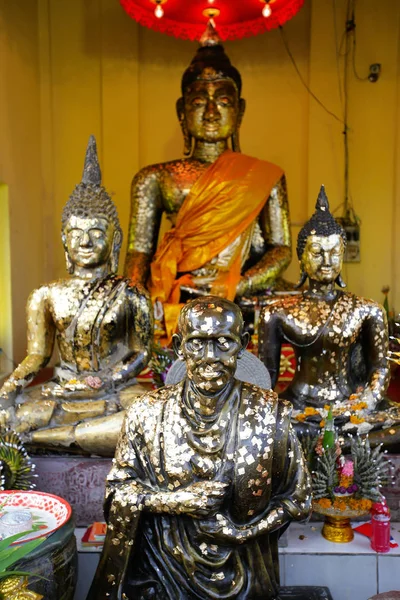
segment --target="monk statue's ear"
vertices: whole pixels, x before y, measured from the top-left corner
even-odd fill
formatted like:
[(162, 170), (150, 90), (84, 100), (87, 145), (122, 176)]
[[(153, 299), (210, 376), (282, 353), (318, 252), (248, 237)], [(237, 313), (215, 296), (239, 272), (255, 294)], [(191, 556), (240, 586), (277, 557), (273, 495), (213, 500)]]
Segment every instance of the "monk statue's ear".
[(295, 289), (297, 289), (302, 288), (302, 287), (305, 283), (307, 279), (307, 273), (303, 270), (301, 270), (300, 278), (298, 283), (295, 285)]
[(180, 360), (184, 360), (182, 350), (182, 336), (179, 334), (174, 333), (172, 337), (172, 342), (173, 348), (178, 359)]
[(180, 97), (177, 101), (176, 106), (177, 114), (178, 118), (181, 128), (184, 139), (184, 152), (183, 150), (185, 156), (189, 156), (192, 151), (192, 138), (188, 130), (185, 117), (184, 104), (184, 98)]
[(341, 274), (339, 274), (336, 279), (335, 282), (339, 287), (343, 288), (347, 287), (347, 285), (342, 278)]
[(242, 334), (241, 339), (242, 346), (238, 354), (238, 358), (240, 358), (242, 356), (246, 349), (250, 340), (250, 335), (247, 331)]
[(66, 243), (66, 237), (64, 233), (62, 233), (62, 243), (63, 243), (65, 259), (67, 272), (70, 274), (74, 274), (74, 266), (70, 258)]
[(239, 109), (236, 128), (231, 138), (232, 150), (235, 152), (241, 152), (239, 132), (242, 121), (243, 115), (245, 110), (246, 104), (245, 100), (241, 97), (239, 100)]
[(117, 273), (118, 269), (120, 248), (122, 244), (122, 233), (118, 229), (114, 232), (112, 248), (110, 259), (110, 267), (111, 273)]
[(239, 129), (242, 123), (242, 120), (245, 112), (246, 106), (246, 101), (244, 98), (240, 98), (239, 101), (239, 108), (238, 123), (237, 128)]

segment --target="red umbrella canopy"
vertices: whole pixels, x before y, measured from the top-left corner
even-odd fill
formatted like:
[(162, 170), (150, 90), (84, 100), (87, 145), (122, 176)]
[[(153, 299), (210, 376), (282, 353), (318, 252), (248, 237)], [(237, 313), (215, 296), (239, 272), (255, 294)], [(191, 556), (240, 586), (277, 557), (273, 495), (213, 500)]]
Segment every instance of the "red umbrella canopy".
[[(140, 0), (119, 0), (122, 6), (129, 16), (142, 25), (178, 38), (194, 40), (200, 38), (204, 32), (209, 17), (214, 17), (218, 32), (222, 40), (232, 40), (259, 34), (282, 25), (291, 18), (301, 9), (305, 0)], [(215, 12), (206, 14), (207, 9)]]

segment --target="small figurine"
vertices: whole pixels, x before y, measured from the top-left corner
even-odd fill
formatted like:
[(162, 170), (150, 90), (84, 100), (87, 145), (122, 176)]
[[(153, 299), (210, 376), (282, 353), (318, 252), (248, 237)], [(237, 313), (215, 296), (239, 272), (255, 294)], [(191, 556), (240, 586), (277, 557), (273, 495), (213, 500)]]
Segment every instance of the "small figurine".
[(345, 232), (330, 213), (327, 197), (322, 185), (317, 201), (315, 213), (298, 234), (297, 251), (301, 269), (301, 285), (309, 278), (309, 288), (298, 296), (284, 298), (273, 302), (264, 309), (260, 317), (259, 332), (259, 350), (261, 358), (271, 374), (272, 388), (276, 384), (279, 373), (280, 356), (282, 343), (292, 344), (296, 355), (297, 367), (293, 380), (281, 396), (291, 401), (295, 409), (293, 414), (301, 430), (317, 430), (331, 409), (337, 425), (343, 430), (356, 431), (364, 433), (400, 418), (400, 411), (394, 407), (380, 411), (389, 381), (387, 321), (384, 309), (377, 303), (338, 289), (344, 287), (341, 271), (346, 240)]
[[(178, 304), (201, 295), (212, 294), (240, 301), (244, 297), (251, 298), (274, 287), (291, 260), (291, 241), (286, 182), (283, 170), (274, 164), (241, 154), (239, 140), (239, 132), (245, 109), (245, 100), (241, 97), (242, 83), (240, 74), (230, 61), (211, 22), (197, 52), (182, 79), (182, 96), (177, 102), (177, 112), (183, 135), (185, 158), (145, 167), (133, 178), (131, 194), (131, 219), (125, 268), (125, 274), (134, 281), (149, 287), (154, 302), (159, 301), (163, 304), (168, 333), (174, 329), (180, 308)], [(167, 216), (172, 225), (157, 248), (162, 214)]]
[[(62, 213), (62, 236), (69, 279), (56, 281), (39, 288), (32, 293), (27, 303), (28, 355), (6, 381), (0, 391), (1, 417), (3, 425), (9, 424), (29, 442), (47, 447), (79, 448), (87, 452), (112, 456), (123, 418), (120, 391), (134, 382), (134, 378), (146, 365), (150, 358), (152, 338), (152, 312), (150, 302), (145, 290), (116, 275), (122, 234), (115, 205), (102, 185), (95, 140), (92, 136), (88, 145), (82, 181), (75, 189)], [(51, 358), (56, 339), (61, 365), (56, 369), (56, 377), (45, 386), (32, 388), (26, 387)]]
[(293, 519), (302, 520), (308, 516), (311, 502), (310, 479), (299, 442), (290, 424), (291, 407), (287, 401), (279, 401), (275, 393), (234, 379), (237, 360), (247, 346), (248, 334), (244, 333), (242, 313), (236, 305), (225, 299), (209, 296), (190, 301), (182, 310), (179, 319), (179, 333), (173, 337), (177, 356), (186, 363), (187, 375), (181, 382), (144, 395), (128, 410), (107, 485), (105, 511), (108, 528), (102, 556), (88, 599), (153, 598), (158, 600), (223, 599), (276, 598), (280, 586), (277, 548), (279, 530)]

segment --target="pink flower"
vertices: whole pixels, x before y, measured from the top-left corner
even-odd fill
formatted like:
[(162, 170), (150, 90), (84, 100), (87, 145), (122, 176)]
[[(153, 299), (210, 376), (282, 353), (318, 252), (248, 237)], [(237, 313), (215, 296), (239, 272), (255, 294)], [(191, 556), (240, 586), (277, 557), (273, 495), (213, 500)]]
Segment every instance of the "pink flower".
[(100, 389), (103, 385), (103, 384), (102, 380), (98, 377), (93, 376), (89, 376), (85, 378), (85, 380), (88, 386), (94, 389)]
[(352, 461), (350, 460), (346, 460), (341, 472), (342, 475), (346, 477), (352, 477), (354, 474), (354, 465)]

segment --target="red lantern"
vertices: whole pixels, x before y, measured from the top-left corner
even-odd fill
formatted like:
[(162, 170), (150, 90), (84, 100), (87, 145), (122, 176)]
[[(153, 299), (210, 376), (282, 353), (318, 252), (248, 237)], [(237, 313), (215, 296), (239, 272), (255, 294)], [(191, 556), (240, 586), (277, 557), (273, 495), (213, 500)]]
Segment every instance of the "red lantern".
[(230, 40), (253, 36), (283, 25), (297, 13), (303, 5), (305, 0), (119, 0), (122, 6), (129, 16), (142, 25), (178, 38), (194, 40), (199, 39), (204, 32), (208, 19), (214, 17), (219, 36), (223, 40)]

